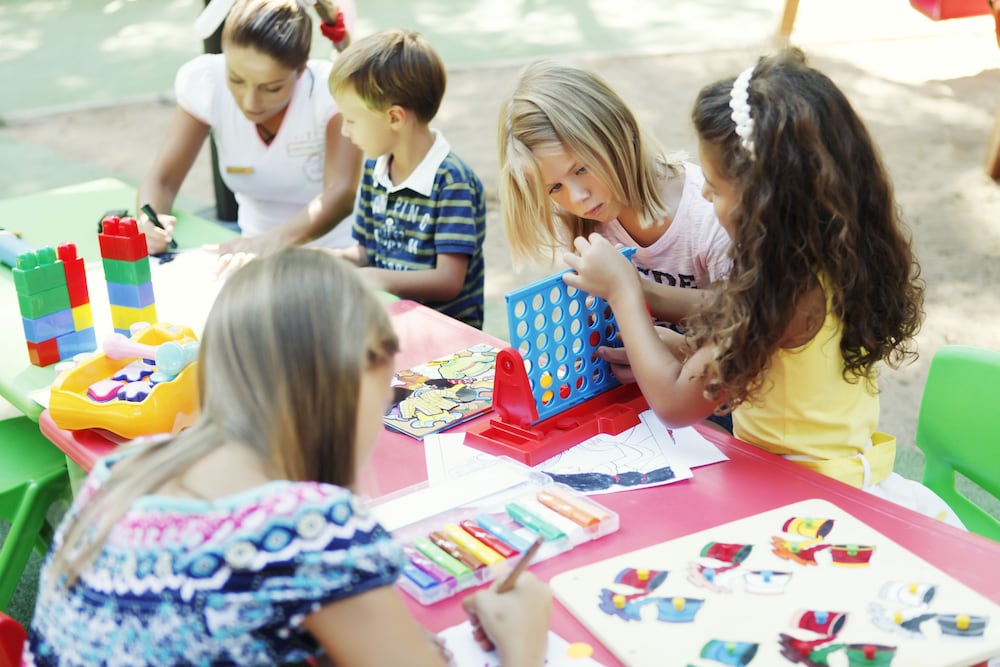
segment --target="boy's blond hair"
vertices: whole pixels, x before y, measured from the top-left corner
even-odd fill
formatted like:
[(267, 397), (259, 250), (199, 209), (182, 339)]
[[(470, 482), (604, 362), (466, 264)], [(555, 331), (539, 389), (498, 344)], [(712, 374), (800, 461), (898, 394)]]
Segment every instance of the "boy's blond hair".
[(439, 55), (419, 33), (403, 29), (390, 29), (373, 34), (355, 42), (342, 52), (334, 63), (329, 79), (330, 89), (335, 94), (350, 86), (371, 110), (384, 111), (395, 104), (413, 112), (421, 122), (428, 124), (435, 117), (444, 95), (446, 84), (445, 67)]

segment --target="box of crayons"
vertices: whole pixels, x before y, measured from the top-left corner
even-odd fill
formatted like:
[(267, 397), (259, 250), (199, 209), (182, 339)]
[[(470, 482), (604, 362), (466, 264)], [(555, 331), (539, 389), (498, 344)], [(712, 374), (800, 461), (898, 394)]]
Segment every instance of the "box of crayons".
[(554, 482), (546, 475), (502, 456), (485, 465), (479, 464), (457, 476), (432, 485), (424, 483), (375, 500), (370, 506), (376, 517), (403, 545), (409, 561), (398, 581), (401, 588), (422, 604), (428, 605), (489, 581), (508, 569), (507, 559), (515, 561), (539, 536), (544, 540), (534, 561), (544, 560), (619, 530), (619, 518), (617, 514), (567, 486)]

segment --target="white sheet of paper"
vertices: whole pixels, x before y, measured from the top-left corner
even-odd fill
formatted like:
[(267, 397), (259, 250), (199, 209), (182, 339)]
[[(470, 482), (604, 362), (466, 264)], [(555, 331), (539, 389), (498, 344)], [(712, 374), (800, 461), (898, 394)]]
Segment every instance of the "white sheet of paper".
[[(691, 468), (727, 460), (725, 455), (693, 428), (667, 429), (651, 410), (640, 414), (641, 424), (616, 436), (596, 436), (535, 467), (542, 472), (587, 472), (613, 474), (637, 471), (644, 474), (669, 464), (675, 475), (672, 479), (639, 484), (627, 487), (615, 486), (608, 489), (586, 492), (595, 494), (664, 484), (692, 477)], [(464, 433), (431, 434), (424, 439), (425, 458), (429, 482), (433, 484), (453, 477), (472, 466), (493, 456), (464, 444)]]
[[(499, 667), (500, 661), (496, 651), (483, 651), (475, 641), (471, 624), (468, 621), (443, 630), (438, 636), (444, 640), (453, 657), (454, 664), (458, 667)], [(589, 657), (572, 657), (566, 654), (571, 644), (550, 630), (545, 665), (548, 667), (601, 667), (602, 664)]]

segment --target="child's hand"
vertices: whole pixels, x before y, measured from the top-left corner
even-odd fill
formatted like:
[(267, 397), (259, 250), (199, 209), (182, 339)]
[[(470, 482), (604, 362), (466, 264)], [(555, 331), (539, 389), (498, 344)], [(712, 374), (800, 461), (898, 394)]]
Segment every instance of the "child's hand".
[(491, 588), (466, 597), (463, 601), (463, 606), (474, 629), (474, 637), (483, 650), (491, 650), (495, 647), (504, 665), (542, 665), (547, 647), (548, 628), (551, 611), (551, 591), (547, 585), (529, 572), (523, 572), (519, 576), (513, 589), (503, 593), (496, 593), (496, 584)]
[(565, 253), (563, 258), (567, 265), (576, 272), (563, 275), (563, 280), (568, 285), (613, 302), (618, 295), (628, 293), (629, 289), (641, 291), (637, 272), (628, 259), (623, 256), (609, 241), (599, 234), (593, 233), (587, 238), (579, 237), (574, 240), (575, 253)]

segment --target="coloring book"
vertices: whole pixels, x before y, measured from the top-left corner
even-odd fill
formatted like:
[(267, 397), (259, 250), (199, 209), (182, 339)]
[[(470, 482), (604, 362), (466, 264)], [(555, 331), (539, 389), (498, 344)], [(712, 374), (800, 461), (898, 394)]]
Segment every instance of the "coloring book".
[(550, 580), (556, 598), (627, 666), (666, 665), (709, 667), (724, 665), (831, 667), (966, 667), (1000, 654), (1000, 607), (830, 502), (812, 498), (562, 573)]
[(419, 439), (469, 420), (491, 410), (495, 362), (499, 348), (486, 344), (477, 344), (440, 358), (397, 372), (392, 381), (394, 396), (383, 421), (387, 427)]

